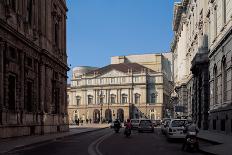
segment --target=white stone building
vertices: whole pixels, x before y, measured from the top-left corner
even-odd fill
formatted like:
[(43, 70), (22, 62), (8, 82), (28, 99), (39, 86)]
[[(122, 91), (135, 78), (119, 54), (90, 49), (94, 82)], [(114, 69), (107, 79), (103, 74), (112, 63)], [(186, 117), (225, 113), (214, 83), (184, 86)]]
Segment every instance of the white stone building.
[(81, 69), (76, 68), (73, 72), (73, 78), (71, 81), (71, 85), (68, 89), (69, 106), (68, 106), (70, 122), (73, 122), (77, 119), (83, 120), (90, 119), (96, 123), (104, 120), (109, 121), (118, 118), (122, 121), (126, 120), (128, 118), (138, 118), (145, 117), (153, 119), (160, 119), (166, 115), (166, 110), (170, 107), (168, 104), (172, 87), (170, 82), (171, 78), (171, 63), (164, 55), (160, 54), (147, 54), (143, 55), (136, 55), (112, 57), (110, 65), (84, 73), (81, 76), (78, 71)]
[(171, 46), (171, 52), (173, 53), (174, 77), (175, 88), (177, 95), (177, 104), (185, 107), (182, 115), (188, 115), (192, 116), (200, 128), (220, 131), (227, 133), (232, 132), (231, 91), (231, 45), (230, 40), (232, 24), (232, 0), (183, 0), (180, 2), (175, 3), (174, 12), (173, 31), (174, 29), (175, 35), (174, 40)]

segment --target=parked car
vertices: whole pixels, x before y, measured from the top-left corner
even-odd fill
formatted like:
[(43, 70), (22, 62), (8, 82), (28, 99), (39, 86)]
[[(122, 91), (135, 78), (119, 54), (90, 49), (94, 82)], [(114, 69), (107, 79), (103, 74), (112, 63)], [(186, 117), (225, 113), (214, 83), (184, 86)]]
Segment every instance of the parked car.
[(154, 132), (154, 126), (151, 120), (149, 119), (142, 119), (139, 121), (138, 132), (150, 131), (148, 132)]
[(169, 123), (171, 120), (171, 118), (164, 118), (161, 122), (161, 130), (162, 134), (166, 135), (165, 134), (167, 133), (166, 130), (167, 132), (166, 128), (168, 127)]
[(184, 131), (184, 127), (187, 122), (186, 119), (172, 119), (169, 124), (167, 128), (167, 133), (166, 135), (168, 139), (172, 139), (175, 138), (180, 139), (184, 139), (186, 135), (185, 135)]
[(139, 123), (140, 120), (138, 119), (131, 119), (132, 130), (133, 129), (138, 129)]

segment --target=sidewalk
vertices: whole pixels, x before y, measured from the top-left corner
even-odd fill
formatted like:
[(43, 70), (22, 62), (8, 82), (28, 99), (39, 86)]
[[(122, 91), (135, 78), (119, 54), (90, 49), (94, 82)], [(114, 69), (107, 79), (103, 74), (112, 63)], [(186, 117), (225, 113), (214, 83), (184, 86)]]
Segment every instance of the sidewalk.
[(70, 136), (80, 134), (103, 129), (109, 127), (109, 124), (87, 124), (85, 125), (80, 126), (72, 125), (70, 127), (70, 131), (68, 132), (57, 133), (51, 134), (42, 135), (28, 136), (13, 138), (4, 139), (0, 139), (0, 154), (3, 154), (13, 150), (20, 149), (27, 147), (53, 141), (59, 139)]
[(232, 137), (231, 135), (214, 132), (205, 130), (201, 130), (198, 135), (199, 138), (204, 141), (206, 141), (209, 143), (206, 145), (201, 145), (201, 142), (200, 145), (200, 150), (205, 153), (209, 154), (220, 155), (231, 155), (232, 153), (230, 151), (232, 147)]

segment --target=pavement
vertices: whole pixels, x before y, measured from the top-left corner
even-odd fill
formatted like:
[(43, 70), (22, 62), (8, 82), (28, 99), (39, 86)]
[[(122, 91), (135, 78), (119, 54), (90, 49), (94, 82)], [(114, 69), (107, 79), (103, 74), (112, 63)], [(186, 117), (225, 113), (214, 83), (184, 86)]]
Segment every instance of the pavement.
[(82, 134), (86, 133), (103, 129), (108, 128), (109, 128), (109, 124), (85, 124), (83, 125), (78, 126), (74, 125), (70, 125), (70, 130), (67, 132), (56, 133), (50, 134), (40, 135), (30, 136), (16, 137), (14, 138), (0, 139), (0, 154), (6, 154), (6, 153), (11, 151), (20, 149), (32, 146), (50, 142), (54, 141), (67, 137), (75, 135)]
[(230, 151), (232, 147), (232, 135), (219, 133), (211, 131), (205, 130), (201, 130), (198, 135), (199, 139), (204, 141), (203, 142), (202, 144), (200, 140), (200, 150), (205, 153), (207, 154), (218, 155), (231, 155), (232, 153)]

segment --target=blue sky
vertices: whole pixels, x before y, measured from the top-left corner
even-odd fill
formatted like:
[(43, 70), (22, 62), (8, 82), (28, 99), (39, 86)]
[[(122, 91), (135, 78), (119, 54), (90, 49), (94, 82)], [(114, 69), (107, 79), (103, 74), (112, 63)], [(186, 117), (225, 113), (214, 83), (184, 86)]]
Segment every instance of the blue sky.
[(71, 64), (71, 68), (78, 66), (92, 66), (101, 67), (109, 64), (111, 56), (148, 53), (157, 53), (169, 51), (173, 35), (172, 28), (173, 7), (175, 0), (67, 0), (68, 11), (67, 28), (67, 42), (68, 64)]

